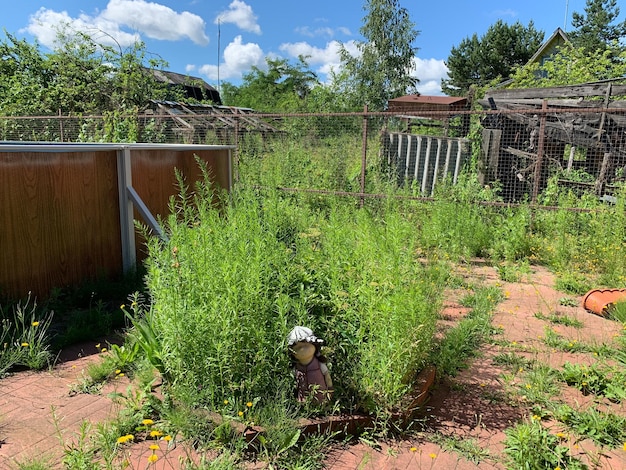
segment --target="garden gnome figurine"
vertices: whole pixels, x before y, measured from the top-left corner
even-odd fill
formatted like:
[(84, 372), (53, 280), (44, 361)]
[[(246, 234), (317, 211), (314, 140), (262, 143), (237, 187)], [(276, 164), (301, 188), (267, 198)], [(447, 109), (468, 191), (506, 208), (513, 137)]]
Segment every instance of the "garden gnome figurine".
[(310, 395), (315, 403), (320, 404), (327, 400), (332, 393), (332, 382), (325, 358), (321, 355), (320, 350), (323, 340), (316, 337), (311, 329), (303, 326), (295, 326), (288, 336), (288, 345), (290, 353), (294, 363), (294, 372), (296, 380), (298, 401), (305, 402)]

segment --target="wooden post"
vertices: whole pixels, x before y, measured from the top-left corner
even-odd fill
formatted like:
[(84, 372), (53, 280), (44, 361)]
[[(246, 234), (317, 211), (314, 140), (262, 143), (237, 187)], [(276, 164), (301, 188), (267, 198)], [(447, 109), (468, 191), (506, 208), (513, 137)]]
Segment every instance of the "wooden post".
[[(607, 181), (607, 176), (613, 157), (608, 139), (603, 139), (602, 136), (606, 119), (606, 112), (602, 112), (600, 125), (596, 136), (599, 142), (605, 141), (605, 150), (600, 170), (596, 180), (594, 191), (597, 196), (601, 196), (605, 185)], [(609, 82), (605, 96), (604, 105), (605, 109), (608, 109), (612, 90), (612, 84)]]
[(367, 149), (368, 127), (368, 105), (364, 105), (363, 118), (363, 126), (362, 151), (361, 171), (360, 184), (360, 208), (363, 208), (364, 204), (365, 182), (367, 156)]
[(546, 113), (547, 109), (547, 101), (545, 98), (542, 102), (542, 112), (540, 118), (540, 122), (536, 163), (534, 177), (532, 196), (531, 203), (536, 204), (540, 186), (543, 162), (543, 157), (545, 142)]

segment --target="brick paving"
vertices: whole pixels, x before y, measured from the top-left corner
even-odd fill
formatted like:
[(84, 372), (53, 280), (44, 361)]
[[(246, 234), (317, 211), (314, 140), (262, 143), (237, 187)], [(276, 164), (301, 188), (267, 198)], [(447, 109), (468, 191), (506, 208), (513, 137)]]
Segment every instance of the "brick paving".
[[(505, 467), (500, 461), (505, 429), (523, 419), (528, 410), (494, 398), (504, 393), (500, 370), (491, 359), (502, 350), (497, 346), (487, 344), (468, 369), (459, 373), (452, 383), (438, 383), (425, 407), (423, 419), (428, 421), (429, 428), (440, 436), (472, 441), (484, 449), (489, 449), (491, 457), (476, 464), (426, 439), (433, 437), (417, 432), (405, 439), (368, 445), (363, 441), (349, 444), (332, 443), (323, 462), (325, 470), (410, 470), (414, 469), (501, 470)], [(116, 415), (116, 406), (107, 396), (107, 390), (95, 395), (70, 394), (71, 386), (77, 383), (82, 370), (92, 361), (98, 360), (96, 347), (90, 345), (91, 357), (83, 351), (77, 351), (73, 357), (67, 357), (51, 370), (39, 372), (21, 372), (0, 380), (0, 470), (17, 470), (19, 464), (46, 455), (52, 469), (62, 468), (63, 446), (75, 439), (84, 420), (96, 424)], [(532, 357), (554, 367), (562, 367), (564, 361), (582, 362), (584, 357), (547, 349), (540, 338), (546, 325), (534, 313), (564, 312), (584, 322), (585, 327), (579, 330), (553, 325), (560, 334), (583, 341), (608, 342), (621, 332), (621, 326), (585, 312), (582, 308), (560, 306), (559, 301), (563, 294), (552, 289), (554, 281), (550, 274), (542, 271), (542, 282), (536, 275), (532, 283), (505, 283), (506, 300), (499, 304), (492, 321), (501, 331), (501, 337), (517, 347), (517, 354), (535, 350)], [(572, 455), (581, 457), (592, 468), (626, 470), (626, 449), (597, 449), (588, 441), (570, 442)], [(153, 469), (172, 469), (183, 468), (176, 462), (190, 454), (182, 443), (174, 449), (161, 449), (162, 457)], [(127, 448), (122, 458), (129, 458), (131, 469), (146, 468), (149, 443), (144, 442)], [(442, 313), (443, 320), (452, 323), (465, 314), (465, 310), (454, 302), (449, 302)], [(487, 282), (500, 283), (493, 268), (485, 269)], [(626, 412), (624, 403), (611, 406), (621, 416)], [(128, 382), (124, 380), (109, 386), (125, 390)], [(583, 406), (582, 396), (573, 396), (572, 404)], [(247, 468), (264, 468), (264, 463), (250, 463)]]
[(95, 360), (97, 355), (66, 362), (52, 369), (38, 372), (28, 371), (18, 373), (0, 380), (0, 470), (17, 468), (18, 464), (42, 458), (49, 462), (50, 468), (61, 468), (61, 460), (63, 456), (63, 443), (70, 444), (79, 431), (84, 419), (94, 423), (106, 420), (113, 413), (115, 406), (106, 395), (71, 394), (71, 385), (76, 383), (80, 373), (89, 362)]

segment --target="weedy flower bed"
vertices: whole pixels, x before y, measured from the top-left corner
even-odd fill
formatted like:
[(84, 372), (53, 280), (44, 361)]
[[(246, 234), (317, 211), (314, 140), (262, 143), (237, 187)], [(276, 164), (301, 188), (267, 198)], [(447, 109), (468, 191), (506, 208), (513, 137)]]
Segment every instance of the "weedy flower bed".
[[(334, 200), (325, 211), (316, 211), (296, 202), (293, 196), (267, 194), (260, 198), (250, 190), (233, 192), (229, 204), (217, 207), (202, 195), (190, 205), (183, 193), (167, 222), (168, 242), (150, 239), (147, 284), (152, 298), (142, 324), (150, 330), (141, 341), (166, 380), (168, 392), (173, 400), (219, 412), (227, 403), (246, 415), (239, 418), (262, 423), (268, 414), (303, 416), (321, 412), (358, 412), (382, 416), (395, 410), (413, 387), (430, 354), (443, 283), (447, 277), (446, 269), (438, 265), (424, 266), (417, 260), (414, 227), (395, 210), (355, 211), (352, 204)], [(328, 357), (335, 390), (332, 402), (322, 407), (296, 404), (286, 338), (294, 325), (306, 325), (327, 342), (323, 352)], [(245, 407), (248, 402), (255, 402), (253, 410)]]

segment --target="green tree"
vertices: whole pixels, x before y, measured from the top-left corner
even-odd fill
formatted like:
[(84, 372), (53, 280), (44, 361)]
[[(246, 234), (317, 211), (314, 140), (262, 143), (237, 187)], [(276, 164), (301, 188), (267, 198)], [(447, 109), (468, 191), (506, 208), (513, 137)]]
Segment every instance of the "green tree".
[(252, 67), (252, 71), (244, 75), (241, 86), (236, 86), (226, 82), (222, 84), (221, 95), (223, 102), (232, 106), (246, 107), (265, 112), (293, 112), (305, 110), (307, 101), (312, 88), (319, 83), (316, 74), (310, 70), (305, 57), (300, 56), (296, 65), (291, 64), (285, 59), (266, 59), (267, 71), (257, 67)]
[(560, 47), (552, 58), (542, 64), (536, 63), (516, 68), (511, 78), (510, 88), (522, 88), (545, 87), (592, 82), (626, 76), (626, 51), (618, 52), (610, 48), (603, 50), (597, 50), (589, 52), (583, 47), (576, 47), (570, 43)]
[(31, 44), (24, 40), (20, 40), (6, 32), (7, 40), (0, 42), (0, 113), (5, 115), (28, 114), (43, 114), (51, 112), (41, 100), (42, 90), (46, 90), (52, 78), (46, 67), (46, 58), (41, 54), (37, 43)]
[(526, 27), (518, 22), (512, 25), (505, 24), (501, 19), (489, 27), (488, 31), (480, 38), (475, 34), (461, 41), (459, 45), (452, 48), (446, 63), (448, 70), (448, 78), (442, 80), (442, 91), (451, 96), (465, 96), (472, 86), (484, 86), (496, 79), (504, 80), (508, 79), (516, 66), (525, 65), (542, 44), (545, 32), (536, 30), (532, 21)]
[(99, 44), (86, 34), (74, 31), (70, 34), (60, 31), (54, 49), (48, 53), (43, 53), (37, 42), (31, 44), (8, 33), (5, 40), (0, 42), (0, 114), (9, 115), (46, 115), (59, 113), (95, 113), (132, 111), (145, 104), (150, 99), (163, 99), (168, 97), (167, 85), (157, 82), (153, 75), (145, 72), (147, 67), (160, 67), (166, 64), (161, 60), (146, 60), (145, 44), (138, 42), (125, 50)]
[(618, 55), (622, 51), (626, 49), (622, 41), (626, 35), (626, 20), (616, 24), (614, 24), (619, 16), (620, 10), (617, 4), (617, 0), (587, 0), (584, 14), (574, 12), (572, 16), (572, 25), (575, 29), (567, 35), (574, 45), (583, 48), (589, 53), (601, 52), (610, 49)]
[(419, 33), (405, 8), (400, 7), (398, 0), (367, 0), (363, 9), (367, 12), (360, 31), (365, 40), (356, 43), (359, 53), (356, 57), (351, 55), (343, 44), (340, 50), (342, 64), (348, 73), (362, 104), (367, 104), (371, 110), (384, 110), (389, 99), (409, 93), (416, 93), (417, 78), (413, 76), (415, 55), (418, 49), (413, 45)]

